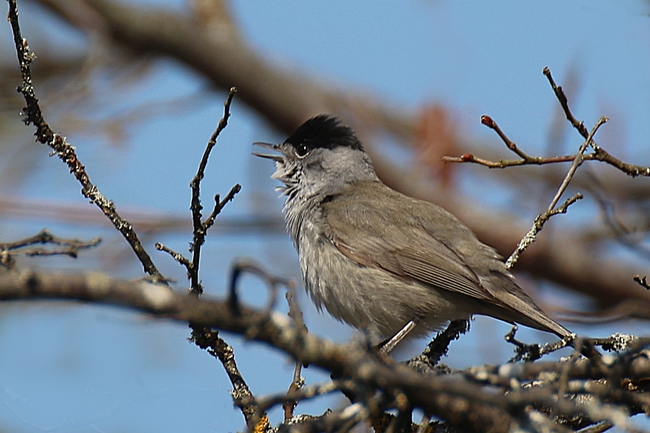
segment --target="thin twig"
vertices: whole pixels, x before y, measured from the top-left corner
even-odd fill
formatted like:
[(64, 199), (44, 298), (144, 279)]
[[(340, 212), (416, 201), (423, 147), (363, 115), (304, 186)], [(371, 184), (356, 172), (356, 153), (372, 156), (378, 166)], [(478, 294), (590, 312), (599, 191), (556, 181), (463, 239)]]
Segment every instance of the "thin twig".
[(583, 137), (583, 138), (587, 138), (589, 132), (582, 121), (578, 121), (574, 116), (571, 111), (568, 104), (568, 99), (565, 94), (561, 86), (557, 85), (552, 77), (550, 69), (546, 66), (544, 67), (542, 72), (547, 78), (564, 112), (567, 119), (571, 124)]
[(287, 401), (308, 400), (344, 389), (351, 389), (356, 388), (354, 380), (346, 379), (335, 380), (308, 386), (304, 386), (299, 389), (292, 389), (285, 393), (281, 393), (272, 395), (262, 396), (255, 399), (243, 399), (236, 404), (257, 404), (260, 411), (267, 411), (276, 405), (283, 404)]
[[(83, 241), (76, 239), (65, 239), (52, 235), (46, 228), (35, 235), (13, 242), (0, 243), (0, 264), (11, 269), (15, 267), (15, 258), (18, 256), (41, 256), (66, 255), (73, 258), (77, 258), (79, 251), (91, 248), (96, 246), (101, 242), (101, 238), (96, 238), (89, 241)], [(34, 246), (38, 244), (47, 245), (54, 245), (61, 248), (46, 248)]]
[(578, 167), (581, 165), (584, 160), (583, 155), (592, 142), (594, 135), (601, 126), (608, 121), (608, 117), (602, 116), (596, 123), (585, 139), (585, 140), (579, 149), (575, 159), (572, 164), (554, 198), (548, 208), (548, 211), (552, 210), (557, 204), (573, 177)]
[(514, 266), (525, 249), (535, 241), (537, 235), (542, 229), (546, 222), (553, 216), (562, 213), (566, 213), (567, 208), (572, 204), (584, 197), (579, 193), (566, 200), (559, 208), (555, 208), (560, 198), (566, 190), (576, 171), (583, 161), (582, 155), (591, 142), (594, 135), (602, 124), (609, 120), (605, 117), (601, 117), (596, 123), (579, 149), (578, 153), (546, 211), (535, 218), (533, 225), (526, 235), (521, 240), (515, 250), (506, 261), (506, 266), (509, 270)]
[(650, 290), (650, 283), (648, 283), (647, 278), (646, 276), (635, 275), (633, 278), (635, 282), (636, 282), (643, 287), (648, 290)]
[[(307, 332), (307, 328), (304, 322), (302, 312), (294, 298), (295, 292), (295, 284), (291, 284), (285, 296), (289, 307), (288, 316), (293, 319), (298, 329), (305, 333)], [(300, 361), (296, 361), (293, 377), (289, 389), (288, 394), (294, 391), (297, 391), (303, 388), (305, 381), (301, 374), (303, 365)], [(285, 422), (293, 418), (296, 405), (297, 406), (299, 401), (296, 399), (288, 399), (282, 404)]]
[[(571, 162), (575, 159), (576, 155), (569, 155), (545, 157), (532, 157), (528, 160), (521, 159), (513, 160), (501, 159), (497, 161), (487, 160), (476, 156), (470, 153), (467, 153), (457, 157), (447, 156), (442, 157), (443, 162), (460, 163), (474, 163), (485, 166), (492, 169), (502, 169), (515, 166), (534, 165), (541, 165)], [(583, 161), (597, 161), (604, 162), (616, 168), (632, 177), (643, 176), (650, 176), (650, 167), (645, 167), (627, 163), (616, 158), (603, 149), (599, 147), (597, 151), (583, 155)]]
[[(270, 295), (265, 310), (269, 315), (277, 299), (278, 286), (282, 285), (291, 289), (295, 284), (292, 280), (276, 276), (266, 271), (263, 267), (249, 259), (238, 259), (233, 265), (231, 269), (229, 289), (228, 302), (234, 314), (239, 314), (240, 309), (239, 298), (237, 291), (238, 281), (243, 274), (250, 274), (255, 275), (267, 283), (270, 291)], [(300, 332), (304, 333), (304, 328)]]
[(234, 96), (236, 92), (236, 88), (232, 87), (224, 104), (224, 113), (210, 139), (205, 149), (196, 174), (190, 183), (190, 187), (192, 192), (190, 209), (191, 209), (193, 225), (193, 240), (190, 247), (192, 254), (191, 267), (188, 268), (190, 279), (190, 293), (199, 296), (203, 291), (199, 276), (199, 272), (201, 248), (205, 241), (205, 237), (209, 228), (214, 222), (214, 220), (225, 204), (241, 189), (240, 185), (235, 185), (231, 190), (224, 201), (220, 203), (218, 195), (215, 198), (216, 205), (205, 224), (202, 220), (202, 207), (200, 196), (200, 188), (211, 152), (216, 144), (217, 138), (227, 125), (228, 120), (230, 116), (230, 109)]
[[(594, 140), (588, 140), (594, 151), (593, 156), (584, 159), (591, 159), (601, 161), (609, 164), (624, 172), (632, 177), (641, 176), (650, 176), (650, 167), (645, 167), (632, 164), (626, 163), (613, 156), (600, 147)], [(568, 104), (568, 100), (561, 86), (556, 84), (548, 67), (544, 67), (543, 72), (550, 84), (564, 112), (567, 119), (571, 124), (580, 134), (583, 138), (588, 139), (589, 133), (583, 122), (577, 120), (571, 111)]]
[(193, 329), (192, 335), (189, 339), (202, 349), (206, 350), (221, 362), (233, 387), (232, 396), (234, 402), (240, 409), (245, 417), (246, 423), (250, 426), (251, 422), (259, 411), (252, 394), (236, 363), (233, 348), (229, 345), (219, 336), (217, 331), (197, 327)]
[(546, 222), (553, 216), (561, 213), (565, 213), (570, 205), (583, 198), (582, 194), (578, 193), (568, 199), (558, 208), (551, 211), (546, 211), (535, 218), (531, 228), (520, 241), (517, 247), (505, 262), (507, 269), (511, 269), (517, 262), (520, 256), (536, 239), (537, 234), (541, 231)]
[(53, 149), (52, 155), (57, 155), (68, 167), (70, 171), (82, 186), (81, 191), (82, 195), (98, 206), (126, 240), (143, 266), (145, 272), (160, 281), (165, 281), (141, 243), (131, 224), (119, 215), (113, 202), (107, 199), (91, 181), (84, 166), (78, 158), (74, 148), (61, 135), (54, 133), (44, 119), (34, 88), (31, 73), (31, 64), (35, 57), (29, 47), (27, 40), (22, 37), (18, 19), (17, 0), (8, 0), (9, 4), (8, 20), (11, 24), (23, 83), (17, 89), (23, 96), (26, 102), (26, 106), (23, 110), (24, 117), (23, 122), (27, 125), (31, 124), (36, 127), (36, 141), (47, 145)]
[(181, 254), (159, 242), (156, 242), (154, 245), (158, 251), (162, 251), (167, 253), (175, 260), (180, 264), (186, 268), (188, 275), (188, 279), (190, 274), (191, 263), (188, 259)]
[[(226, 127), (230, 116), (230, 109), (237, 89), (232, 87), (224, 104), (224, 113), (206, 146), (195, 176), (190, 183), (191, 193), (191, 211), (193, 226), (193, 239), (190, 245), (191, 261), (179, 253), (159, 243), (155, 244), (157, 249), (168, 253), (177, 261), (186, 268), (187, 274), (190, 281), (190, 294), (198, 297), (204, 291), (199, 276), (201, 252), (208, 230), (213, 226), (217, 216), (242, 188), (239, 184), (234, 185), (222, 201), (217, 193), (214, 198), (215, 204), (210, 214), (206, 220), (202, 221), (202, 207), (200, 195), (200, 189), (210, 155), (217, 142), (217, 138)], [(232, 396), (244, 416), (249, 429), (257, 431), (257, 427), (263, 426), (263, 431), (269, 426), (267, 414), (260, 414), (256, 404), (243, 404), (237, 403), (247, 399), (253, 401), (253, 396), (236, 364), (233, 349), (213, 330), (198, 323), (191, 322), (192, 335), (190, 340), (220, 360), (233, 386)]]
[(531, 157), (519, 149), (515, 143), (509, 139), (499, 126), (491, 117), (486, 115), (481, 115), (481, 123), (489, 128), (494, 130), (508, 148), (509, 149), (522, 158), (522, 160), (529, 161), (536, 159), (536, 158)]
[(447, 354), (449, 346), (452, 341), (456, 340), (463, 334), (470, 330), (470, 320), (460, 319), (459, 320), (451, 320), (446, 329), (437, 333), (435, 337), (428, 345), (426, 349), (422, 352), (421, 356), (424, 356), (431, 368), (435, 367), (439, 362), (441, 358)]
[[(561, 163), (574, 161), (579, 154), (571, 155), (544, 157), (532, 157), (520, 150), (505, 134), (490, 116), (485, 115), (481, 117), (481, 123), (494, 130), (510, 150), (516, 154), (522, 159), (492, 161), (481, 158), (469, 153), (457, 157), (445, 156), (441, 159), (445, 162), (464, 163), (474, 163), (491, 168), (503, 168), (526, 165), (540, 165)], [(598, 161), (606, 163), (633, 177), (642, 176), (650, 176), (650, 167), (646, 167), (627, 163), (615, 157), (602, 148), (592, 139), (589, 144), (593, 151), (589, 153), (583, 153), (581, 157), (583, 161)], [(578, 121), (570, 110), (567, 97), (562, 88), (555, 83), (549, 68), (545, 66), (543, 73), (547, 78), (558, 100), (567, 119), (583, 138), (588, 139), (589, 132), (582, 121)]]
[(508, 362), (529, 361), (535, 361), (546, 355), (554, 352), (566, 347), (573, 345), (575, 340), (574, 336), (568, 336), (554, 342), (541, 345), (536, 343), (530, 344), (524, 343), (516, 338), (516, 333), (518, 329), (518, 326), (514, 325), (508, 333), (503, 337), (507, 342), (515, 346), (515, 356)]
[(219, 213), (222, 211), (226, 204), (233, 200), (235, 195), (241, 191), (241, 184), (235, 184), (223, 200), (220, 200), (219, 194), (215, 195), (215, 205), (212, 212), (206, 220), (204, 226), (206, 230), (212, 227)]
[(467, 162), (476, 163), (491, 168), (503, 168), (515, 166), (530, 165), (539, 165), (552, 164), (566, 162), (573, 162), (577, 155), (570, 155), (546, 157), (534, 157), (529, 155), (524, 152), (511, 140), (507, 136), (495, 121), (490, 116), (484, 115), (481, 118), (481, 123), (496, 132), (508, 149), (517, 155), (522, 159), (514, 160), (506, 160), (502, 159), (497, 161), (492, 161), (486, 160), (469, 153), (456, 157), (445, 156), (441, 159), (446, 162)]

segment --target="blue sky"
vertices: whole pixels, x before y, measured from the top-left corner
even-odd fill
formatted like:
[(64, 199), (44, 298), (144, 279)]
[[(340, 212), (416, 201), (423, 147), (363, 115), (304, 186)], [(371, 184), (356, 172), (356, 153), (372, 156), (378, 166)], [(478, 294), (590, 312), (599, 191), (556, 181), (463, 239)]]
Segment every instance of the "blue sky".
[[(502, 146), (496, 137), (478, 122), (480, 114), (490, 114), (518, 144), (531, 153), (543, 151), (557, 103), (541, 70), (548, 65), (560, 84), (571, 71), (578, 76), (579, 88), (572, 105), (575, 115), (590, 127), (602, 114), (612, 117), (598, 142), (614, 153), (639, 164), (650, 165), (648, 148), (650, 100), (649, 5), (640, 1), (490, 1), (407, 1), (396, 3), (365, 1), (274, 1), (250, 0), (233, 2), (233, 12), (250, 44), (271, 60), (341, 86), (373, 93), (378, 99), (415, 112), (425, 104), (442, 103), (452, 109), (466, 137)], [(138, 431), (242, 431), (242, 416), (232, 407), (228, 393), (230, 386), (219, 363), (186, 341), (188, 329), (181, 325), (158, 322), (126, 311), (58, 303), (0, 305), (0, 428), (17, 432)], [(101, 138), (67, 134), (99, 188), (120, 207), (178, 214), (188, 211), (189, 184), (205, 144), (222, 113), (223, 94), (207, 92), (196, 105), (158, 116), (129, 130), (129, 141), (116, 149)], [(218, 191), (224, 195), (234, 182), (242, 183), (244, 190), (223, 215), (244, 217), (258, 211), (260, 201), (271, 204), (271, 212), (279, 212), (281, 203), (273, 189), (275, 182), (266, 178), (274, 171), (267, 161), (254, 161), (250, 155), (252, 142), (281, 140), (254, 113), (235, 100), (230, 125), (218, 141), (218, 158), (213, 158), (204, 184), (205, 198)], [(287, 237), (281, 234), (262, 237), (226, 235), (208, 241), (203, 281), (218, 294), (231, 261), (238, 256), (252, 257), (284, 275), (298, 277), (297, 261)], [(110, 106), (117, 112), (144, 101), (161, 101), (205, 90), (205, 82), (186, 69), (166, 60), (157, 62), (149, 78)], [(283, 357), (236, 337), (226, 335), (255, 394), (281, 391), (288, 387), (293, 368)], [(47, 157), (46, 148), (35, 162), (40, 170), (18, 187), (0, 188), (1, 194), (82, 204), (78, 186), (57, 159)], [(501, 337), (509, 328), (491, 319), (476, 319), (472, 333), (453, 347), (448, 362), (458, 368), (468, 364), (468, 351), (477, 351), (485, 362), (503, 362), (512, 354)], [(20, 2), (25, 35), (36, 52), (66, 44), (85, 45), (82, 36), (72, 31), (59, 40), (60, 23), (37, 27), (46, 15)], [(0, 230), (3, 240), (30, 234), (45, 225), (63, 235), (82, 237), (104, 236), (111, 246), (123, 242), (103, 227), (51, 223), (47, 221), (7, 219)], [(139, 278), (140, 268), (98, 251), (90, 253), (86, 260), (64, 266), (84, 268), (89, 263), (124, 277)], [(315, 312), (305, 297), (301, 300), (311, 330), (343, 342), (350, 338), (350, 330)], [(266, 292), (249, 277), (241, 287), (247, 302), (262, 303)], [(165, 256), (152, 253), (166, 274), (177, 278), (182, 291), (184, 272)], [(337, 403), (333, 398), (300, 405), (297, 412), (318, 414)], [(190, 236), (170, 235), (160, 240), (179, 250), (185, 250)], [(3, 53), (11, 48), (7, 24), (0, 31)], [(570, 131), (567, 151), (578, 147), (582, 140)], [(46, 46), (35, 46), (31, 35), (49, 35)], [(534, 341), (553, 338), (533, 331), (521, 334)], [(111, 77), (97, 78), (97, 86), (104, 90), (112, 85)], [(325, 377), (310, 368), (305, 374), (312, 383)], [(183, 9), (183, 2), (146, 2)], [(634, 322), (624, 329), (641, 332)], [(484, 200), (498, 202), (500, 197), (487, 195)], [(29, 261), (26, 265), (59, 266)], [(110, 268), (106, 260), (114, 260), (120, 265)], [(31, 129), (21, 136), (30, 141)]]

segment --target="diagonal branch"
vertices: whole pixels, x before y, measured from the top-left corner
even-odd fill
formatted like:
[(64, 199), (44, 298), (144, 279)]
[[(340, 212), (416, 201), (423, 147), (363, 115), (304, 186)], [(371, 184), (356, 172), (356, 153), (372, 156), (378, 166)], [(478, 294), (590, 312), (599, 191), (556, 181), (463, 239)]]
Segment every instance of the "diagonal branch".
[[(590, 144), (594, 151), (593, 156), (589, 158), (607, 163), (617, 168), (632, 177), (643, 176), (650, 176), (650, 167), (645, 167), (627, 163), (613, 156), (599, 146), (593, 139)], [(568, 104), (568, 100), (561, 86), (556, 84), (548, 67), (544, 67), (543, 73), (547, 78), (565, 114), (567, 119), (571, 124), (580, 134), (583, 138), (587, 139), (589, 135), (589, 130), (585, 127), (584, 122), (577, 120), (571, 111)]]
[(81, 194), (101, 209), (104, 214), (127, 241), (143, 266), (145, 272), (158, 280), (165, 281), (141, 243), (131, 224), (119, 215), (113, 202), (107, 199), (91, 181), (84, 166), (78, 158), (74, 148), (61, 135), (54, 133), (45, 120), (36, 97), (31, 74), (31, 63), (36, 57), (31, 51), (26, 39), (22, 37), (18, 19), (17, 0), (9, 0), (9, 10), (8, 19), (11, 25), (23, 83), (17, 89), (23, 96), (26, 102), (26, 106), (23, 110), (25, 124), (36, 126), (36, 141), (47, 145), (53, 149), (52, 155), (57, 155), (68, 167), (70, 171), (82, 186)]
[(607, 117), (601, 117), (596, 123), (581, 146), (571, 166), (546, 211), (536, 217), (532, 227), (528, 232), (520, 241), (517, 247), (507, 260), (505, 265), (508, 269), (512, 268), (526, 248), (535, 241), (536, 235), (540, 232), (547, 221), (553, 216), (561, 213), (565, 213), (569, 206), (582, 198), (582, 194), (577, 194), (567, 200), (556, 210), (556, 206), (560, 198), (566, 190), (576, 171), (583, 161), (582, 156), (586, 149), (592, 142), (594, 135), (602, 124), (607, 121)]

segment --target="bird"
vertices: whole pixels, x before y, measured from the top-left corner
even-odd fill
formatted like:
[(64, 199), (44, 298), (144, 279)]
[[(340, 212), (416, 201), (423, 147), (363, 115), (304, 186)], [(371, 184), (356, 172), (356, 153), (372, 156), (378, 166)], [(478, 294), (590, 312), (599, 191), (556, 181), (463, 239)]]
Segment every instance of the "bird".
[(486, 315), (514, 325), (518, 324), (555, 334), (562, 339), (575, 334), (549, 317), (518, 284), (496, 251), (480, 241), (471, 230), (452, 214), (436, 204), (410, 197), (390, 188), (379, 179), (361, 142), (353, 130), (332, 115), (322, 114), (305, 121), (282, 144), (254, 143), (275, 153), (253, 153), (274, 161), (277, 169), (271, 177), (282, 182), (278, 189), (285, 198), (283, 211), (287, 230), (297, 251), (305, 289), (319, 311), (326, 310), (337, 320), (392, 342), (391, 349), (405, 337), (421, 337), (440, 329), (449, 321), (467, 319), (473, 315)]

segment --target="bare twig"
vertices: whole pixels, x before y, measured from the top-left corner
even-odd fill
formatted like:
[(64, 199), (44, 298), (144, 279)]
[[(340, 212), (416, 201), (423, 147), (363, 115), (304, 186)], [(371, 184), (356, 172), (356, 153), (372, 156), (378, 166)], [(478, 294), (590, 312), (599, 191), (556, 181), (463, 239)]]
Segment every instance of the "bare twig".
[[(180, 253), (170, 248), (159, 242), (155, 243), (156, 249), (167, 253), (175, 260), (184, 267), (186, 268), (188, 279), (191, 279), (194, 267), (193, 263)], [(213, 225), (218, 214), (229, 201), (231, 201), (235, 194), (240, 190), (239, 185), (235, 185), (228, 194), (227, 197), (220, 201), (218, 194), (215, 198), (215, 207), (209, 218), (206, 220), (205, 225), (206, 229)]]
[[(563, 163), (573, 161), (577, 155), (569, 155), (545, 157), (529, 157), (529, 159), (506, 160), (502, 159), (497, 161), (493, 161), (478, 157), (471, 153), (467, 153), (457, 157), (447, 156), (442, 157), (443, 162), (462, 163), (474, 163), (485, 166), (489, 168), (497, 168), (501, 169), (515, 166), (532, 165), (541, 165)], [(615, 158), (599, 146), (597, 151), (583, 155), (583, 161), (598, 161), (606, 163), (633, 177), (642, 176), (650, 176), (650, 167), (647, 167), (629, 164)]]
[[(52, 235), (46, 228), (35, 235), (14, 242), (0, 243), (0, 265), (10, 268), (14, 268), (16, 256), (37, 256), (66, 255), (73, 258), (77, 258), (79, 250), (85, 250), (96, 246), (101, 242), (101, 238), (96, 238), (89, 241), (83, 241), (76, 239), (65, 239)], [(44, 244), (55, 245), (62, 248), (47, 248), (35, 247), (36, 244)]]
[[(492, 161), (478, 157), (470, 153), (466, 153), (458, 157), (445, 156), (441, 159), (446, 162), (463, 163), (474, 163), (485, 166), (489, 168), (499, 168), (501, 169), (515, 166), (556, 164), (573, 161), (577, 155), (570, 155), (546, 157), (532, 157), (528, 160), (521, 159), (517, 160), (504, 160)], [(601, 161), (613, 166), (627, 174), (633, 177), (642, 176), (650, 176), (650, 167), (645, 167), (626, 163), (613, 157), (603, 149), (599, 147), (597, 151), (583, 155), (583, 161)]]
[(505, 340), (515, 346), (515, 355), (509, 362), (528, 361), (535, 361), (546, 355), (566, 347), (574, 345), (575, 336), (568, 336), (554, 342), (545, 344), (541, 346), (537, 343), (531, 344), (524, 343), (515, 338), (518, 328), (515, 324), (505, 336)]
[(509, 149), (519, 156), (525, 161), (532, 161), (537, 159), (530, 156), (525, 153), (519, 149), (515, 143), (509, 139), (499, 126), (491, 117), (486, 115), (482, 115), (480, 120), (482, 124), (494, 130), (508, 148)]
[(195, 327), (189, 339), (202, 349), (207, 350), (210, 354), (219, 359), (223, 366), (233, 387), (232, 396), (234, 403), (239, 407), (243, 414), (247, 425), (251, 426), (255, 416), (258, 412), (258, 406), (254, 401), (253, 395), (242, 375), (236, 363), (233, 348), (229, 345), (219, 336), (217, 331), (212, 331), (205, 327)]
[(603, 116), (596, 123), (585, 139), (585, 140), (579, 149), (577, 154), (570, 168), (554, 198), (549, 206), (548, 210), (554, 209), (573, 177), (577, 169), (582, 163), (584, 159), (583, 155), (587, 148), (592, 144), (594, 135), (601, 126), (608, 121), (608, 118)]
[(520, 241), (516, 249), (509, 257), (506, 262), (506, 266), (509, 270), (515, 265), (523, 251), (535, 241), (537, 235), (542, 229), (545, 224), (552, 216), (565, 213), (570, 205), (583, 198), (582, 194), (576, 193), (575, 195), (569, 198), (558, 208), (550, 211), (548, 210), (536, 217), (530, 230)]
[(532, 227), (529, 231), (520, 241), (517, 247), (507, 260), (505, 265), (508, 269), (512, 268), (526, 248), (535, 241), (537, 235), (544, 225), (551, 217), (560, 213), (566, 213), (567, 208), (572, 204), (584, 197), (578, 193), (565, 201), (559, 208), (555, 208), (561, 197), (566, 190), (576, 171), (583, 161), (583, 154), (592, 141), (595, 134), (601, 125), (605, 123), (608, 119), (605, 117), (601, 117), (594, 126), (579, 149), (578, 153), (546, 211), (536, 217)]
[(206, 230), (210, 228), (214, 225), (216, 218), (223, 209), (227, 203), (233, 200), (235, 195), (241, 191), (241, 184), (235, 184), (231, 189), (223, 200), (220, 200), (220, 195), (216, 194), (214, 198), (215, 202), (215, 205), (212, 212), (206, 220), (204, 226)]
[[(589, 272), (582, 271), (573, 275), (570, 280), (564, 280), (565, 273), (561, 280), (554, 276), (548, 278), (559, 270), (567, 267), (567, 263), (571, 262), (572, 258), (578, 256), (578, 250), (582, 249), (582, 246), (578, 247), (570, 242), (564, 242), (563, 246), (571, 246), (571, 253), (564, 254), (565, 248), (554, 248), (551, 252), (548, 247), (543, 247), (535, 254), (535, 258), (522, 265), (529, 271), (532, 270), (533, 274), (567, 285), (573, 288), (577, 287), (577, 283), (581, 277), (575, 278), (579, 273), (588, 282), (579, 290), (591, 295), (595, 293), (594, 289), (609, 276), (604, 273), (600, 273), (597, 269), (593, 269)], [(625, 281), (626, 275), (633, 275), (639, 271), (631, 268), (626, 272), (622, 273), (612, 281), (612, 290), (607, 289), (599, 293), (606, 295), (599, 299), (602, 305), (610, 305), (612, 298), (611, 293), (621, 287), (625, 287), (632, 290), (629, 296), (634, 297), (642, 296), (629, 285), (621, 282)], [(476, 162), (491, 167), (504, 167), (510, 165), (523, 165), (527, 162), (523, 158), (512, 162), (496, 162), (482, 160), (469, 153), (457, 158), (447, 158), (447, 160), (461, 162)], [(499, 237), (492, 234), (493, 229), (483, 230), (480, 224), (481, 218), (476, 218), (471, 225), (489, 244), (499, 245), (502, 250), (506, 247)], [(601, 160), (606, 158), (604, 151), (598, 147), (592, 137), (590, 146), (598, 150), (582, 155), (582, 161), (593, 160)], [(643, 167), (629, 166), (615, 161), (611, 164), (633, 176), (647, 173), (647, 169)], [(576, 161), (577, 155), (546, 158), (548, 161), (535, 160), (535, 162), (555, 162)], [(525, 237), (517, 241), (521, 246), (521, 242), (527, 243), (531, 241)], [(504, 133), (502, 139), (508, 145), (509, 140)], [(584, 240), (579, 238), (572, 242), (580, 242)], [(564, 233), (563, 240), (570, 234)], [(561, 99), (567, 97), (562, 93)], [(642, 312), (641, 317), (648, 316)], [(558, 254), (565, 257), (559, 258)], [(483, 120), (488, 123), (487, 119)]]
[[(474, 163), (485, 166), (489, 168), (499, 168), (501, 169), (515, 166), (532, 165), (539, 165), (552, 164), (564, 162), (569, 162), (575, 160), (575, 155), (571, 155), (548, 157), (528, 157), (528, 159), (508, 160), (501, 159), (497, 161), (492, 161), (478, 157), (470, 153), (466, 153), (458, 157), (445, 156), (441, 159), (445, 162), (466, 163)], [(589, 157), (589, 155), (585, 155), (585, 160), (594, 159)]]
[(218, 137), (225, 128), (229, 119), (232, 102), (237, 90), (232, 87), (224, 104), (224, 113), (207, 144), (195, 175), (190, 184), (191, 192), (191, 209), (193, 229), (193, 239), (190, 244), (191, 260), (165, 246), (160, 243), (156, 243), (156, 248), (169, 254), (186, 269), (188, 278), (190, 282), (190, 293), (199, 296), (203, 291), (199, 273), (202, 246), (205, 242), (207, 231), (214, 225), (216, 218), (223, 209), (242, 188), (239, 184), (234, 185), (222, 201), (217, 193), (214, 198), (215, 203), (212, 211), (205, 221), (202, 221), (202, 213), (203, 207), (200, 196), (200, 189), (210, 155), (216, 143)]
[[(546, 157), (534, 157), (529, 155), (524, 152), (511, 140), (507, 136), (495, 121), (490, 116), (482, 115), (481, 120), (482, 124), (495, 131), (502, 140), (508, 149), (517, 155), (522, 159), (514, 160), (504, 160), (492, 161), (477, 157), (469, 153), (456, 157), (445, 156), (441, 159), (446, 162), (467, 162), (476, 163), (491, 168), (505, 168), (514, 166), (529, 165), (541, 165), (575, 161), (577, 155), (570, 155)], [(583, 159), (589, 159), (588, 155), (584, 155)]]
[(435, 367), (439, 363), (441, 358), (446, 355), (452, 341), (456, 340), (463, 334), (469, 331), (469, 320), (459, 319), (461, 320), (452, 320), (443, 331), (438, 332), (433, 340), (429, 343), (420, 356), (415, 359), (419, 359), (426, 360), (426, 364), (431, 368)]
[(215, 198), (215, 207), (205, 223), (202, 220), (202, 207), (200, 196), (200, 186), (205, 173), (210, 154), (216, 143), (217, 138), (226, 126), (230, 115), (230, 109), (234, 96), (236, 92), (236, 88), (232, 87), (224, 104), (224, 113), (210, 139), (205, 149), (196, 174), (190, 184), (192, 195), (190, 208), (192, 213), (193, 229), (193, 240), (190, 247), (192, 254), (191, 266), (187, 269), (190, 279), (190, 293), (197, 295), (201, 294), (203, 290), (199, 276), (199, 271), (201, 248), (205, 241), (205, 237), (208, 229), (212, 226), (217, 215), (241, 188), (238, 184), (233, 187), (224, 201), (220, 202), (218, 194)]
[[(237, 289), (239, 278), (244, 274), (249, 274), (256, 275), (268, 285), (270, 292), (269, 299), (264, 311), (270, 312), (275, 304), (277, 297), (278, 286), (282, 285), (291, 289), (296, 284), (292, 280), (276, 276), (266, 271), (263, 267), (249, 259), (238, 259), (231, 268), (228, 302), (234, 314), (239, 314), (239, 308), (240, 304)], [(305, 333), (304, 325), (298, 328), (301, 333)]]
[(158, 251), (162, 251), (167, 253), (175, 260), (180, 264), (185, 267), (187, 271), (189, 276), (190, 269), (192, 265), (190, 261), (180, 253), (170, 248), (159, 242), (156, 242), (154, 245)]
[(78, 158), (74, 148), (60, 135), (53, 132), (49, 125), (45, 121), (35, 94), (31, 73), (31, 63), (36, 57), (31, 51), (26, 39), (22, 37), (18, 19), (17, 0), (9, 0), (9, 11), (8, 18), (11, 25), (23, 83), (17, 89), (23, 96), (26, 102), (26, 106), (23, 110), (24, 117), (23, 121), (27, 125), (31, 124), (36, 127), (36, 141), (47, 145), (53, 149), (52, 155), (57, 155), (68, 167), (72, 173), (82, 186), (81, 194), (101, 209), (104, 214), (114, 225), (127, 241), (143, 266), (145, 272), (157, 279), (164, 281), (164, 279), (145, 250), (131, 224), (119, 215), (113, 202), (105, 198), (96, 186), (91, 182), (84, 166)]
[(648, 277), (644, 276), (635, 275), (633, 278), (635, 282), (636, 282), (643, 287), (648, 290), (650, 290), (650, 285), (647, 280), (647, 278)]
[[(481, 158), (469, 153), (456, 157), (446, 156), (441, 159), (446, 162), (467, 163), (476, 163), (491, 168), (502, 168), (525, 165), (541, 165), (575, 161), (580, 154), (548, 157), (532, 157), (520, 150), (503, 132), (495, 121), (490, 116), (485, 115), (481, 117), (481, 123), (494, 130), (510, 150), (516, 154), (522, 159), (492, 161)], [(582, 152), (581, 161), (595, 160), (606, 163), (633, 177), (642, 176), (650, 176), (650, 168), (627, 163), (613, 156), (603, 149), (592, 139), (588, 144), (594, 151), (589, 153)], [(589, 137), (589, 132), (582, 121), (578, 121), (570, 110), (567, 98), (562, 88), (555, 83), (549, 68), (545, 67), (542, 72), (547, 78), (564, 112), (567, 119), (585, 140)]]
[[(261, 412), (265, 412), (279, 404), (285, 405), (287, 401), (309, 400), (345, 389), (356, 389), (355, 381), (349, 379), (345, 380), (340, 379), (308, 386), (304, 386), (299, 389), (291, 389), (287, 392), (259, 397), (251, 400), (247, 399), (243, 399), (237, 404), (256, 404)], [(295, 417), (284, 418), (286, 422)]]
[[(302, 329), (306, 334), (307, 328), (303, 320), (303, 314), (294, 298), (295, 292), (295, 283), (289, 285), (289, 289), (286, 293), (286, 299), (289, 306), (289, 310), (288, 314), (294, 321), (298, 329)], [(298, 361), (295, 365), (293, 377), (289, 389), (288, 394), (302, 389), (305, 383), (304, 379), (301, 375), (302, 369), (302, 363)], [(295, 408), (298, 404), (298, 399), (288, 399), (283, 402), (283, 409), (285, 422), (293, 418)], [(293, 283), (292, 279), (289, 283)]]
[[(234, 185), (222, 201), (219, 195), (214, 196), (215, 203), (212, 211), (206, 220), (202, 221), (202, 206), (200, 196), (200, 188), (211, 152), (216, 144), (217, 138), (227, 125), (230, 114), (230, 108), (237, 89), (232, 87), (224, 104), (224, 113), (211, 137), (205, 149), (196, 174), (190, 184), (192, 193), (191, 198), (191, 210), (193, 226), (193, 240), (189, 246), (193, 256), (191, 261), (183, 255), (160, 243), (155, 244), (156, 249), (166, 252), (172, 256), (178, 263), (185, 267), (190, 284), (190, 294), (196, 297), (202, 294), (203, 290), (199, 275), (199, 269), (201, 257), (201, 248), (204, 243), (207, 232), (214, 224), (217, 216), (226, 204), (230, 202), (241, 189), (239, 184)], [(202, 349), (206, 350), (221, 362), (233, 386), (232, 396), (235, 402), (239, 407), (250, 429), (254, 429), (259, 426), (268, 426), (268, 419), (265, 414), (258, 415), (258, 408), (256, 404), (241, 404), (237, 403), (246, 400), (253, 401), (253, 396), (236, 363), (232, 347), (221, 338), (216, 331), (204, 326), (198, 322), (191, 321), (190, 326), (192, 333), (190, 340)]]
[(547, 78), (564, 112), (567, 119), (571, 124), (583, 137), (583, 138), (587, 138), (589, 132), (582, 121), (578, 121), (573, 115), (568, 105), (568, 100), (561, 86), (557, 86), (551, 74), (550, 70), (546, 65), (542, 72)]
[[(611, 155), (603, 149), (593, 140), (587, 140), (594, 151), (593, 157), (588, 158), (608, 163), (627, 174), (633, 177), (640, 176), (650, 176), (650, 167), (645, 167), (627, 163), (624, 162)], [(565, 114), (567, 119), (571, 124), (580, 134), (583, 138), (588, 139), (589, 133), (583, 122), (577, 120), (571, 111), (568, 104), (568, 100), (561, 86), (556, 84), (548, 67), (544, 67), (543, 72), (550, 84)]]

